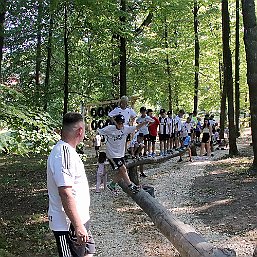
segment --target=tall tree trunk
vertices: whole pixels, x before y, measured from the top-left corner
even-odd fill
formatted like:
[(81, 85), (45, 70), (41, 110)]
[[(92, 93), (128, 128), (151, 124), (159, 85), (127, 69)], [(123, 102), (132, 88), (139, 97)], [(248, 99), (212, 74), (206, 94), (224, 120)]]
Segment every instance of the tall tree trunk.
[(227, 91), (228, 105), (228, 115), (229, 127), (228, 125), (229, 131), (229, 153), (232, 155), (237, 155), (238, 153), (236, 142), (236, 133), (234, 121), (234, 115), (233, 88), (232, 65), (232, 61), (230, 48), (229, 44), (230, 30), (230, 21), (228, 7), (228, 0), (222, 0), (222, 32), (223, 48), (223, 52), (224, 74), (224, 84), (226, 84)]
[(3, 81), (2, 76), (2, 60), (3, 54), (4, 38), (4, 25), (6, 10), (6, 0), (0, 0), (0, 83), (4, 82)]
[(199, 25), (198, 18), (198, 14), (199, 8), (198, 1), (196, 0), (194, 0), (194, 26), (195, 44), (195, 72), (194, 91), (194, 110), (197, 111), (198, 109), (198, 96), (199, 78), (199, 61), (200, 49), (198, 33), (198, 23)]
[(226, 101), (227, 93), (226, 95), (227, 89), (225, 88), (224, 79), (224, 68), (221, 60), (219, 60), (219, 64), (220, 88), (221, 99), (220, 114), (220, 139), (224, 139), (224, 136), (225, 124), (227, 120), (226, 117)]
[[(127, 93), (126, 73), (126, 39), (124, 35), (120, 35), (120, 96), (126, 95)], [(121, 0), (121, 10), (124, 14), (126, 11), (126, 0)], [(126, 20), (125, 15), (122, 15), (120, 16), (121, 26), (125, 24)]]
[(42, 21), (43, 9), (43, 5), (42, 0), (38, 0), (38, 8), (37, 25), (37, 38), (36, 55), (36, 72), (35, 81), (37, 88), (37, 92), (40, 93), (40, 88), (37, 87), (40, 85), (40, 78), (41, 60), (41, 47), (42, 29)]
[(51, 65), (52, 47), (52, 43), (53, 25), (53, 19), (52, 15), (50, 16), (49, 29), (48, 35), (47, 52), (46, 70), (45, 77), (45, 81), (44, 96), (45, 94), (44, 101), (44, 110), (47, 111), (48, 99), (49, 93), (50, 77)]
[[(170, 54), (166, 53), (166, 69), (168, 81), (168, 93), (169, 111), (173, 112), (172, 111), (172, 94), (171, 77), (171, 69), (170, 64), (169, 55)], [(165, 16), (164, 26), (164, 30), (165, 46), (167, 52), (168, 50), (169, 45), (168, 42), (168, 26), (167, 21)]]
[(255, 0), (242, 0), (242, 6), (244, 29), (244, 39), (246, 55), (247, 67), (247, 81), (249, 88), (250, 107), (251, 117), (252, 140), (253, 146), (254, 157), (253, 164), (254, 169), (257, 171), (257, 89), (256, 91), (257, 85), (257, 54), (256, 56), (257, 50), (257, 27), (255, 9)]
[[(120, 39), (118, 34), (114, 34), (113, 33), (111, 43), (112, 41), (112, 93), (111, 93), (114, 99), (118, 98), (119, 96), (120, 78), (120, 74), (118, 68), (118, 67), (120, 63), (120, 59), (117, 55), (116, 52), (117, 47), (119, 44)], [(118, 91), (118, 95), (117, 93)]]
[(68, 46), (68, 27), (67, 22), (68, 16), (67, 11), (68, 13), (67, 3), (65, 3), (64, 12), (64, 46), (65, 66), (65, 70), (64, 87), (64, 102), (63, 115), (67, 113), (68, 111), (68, 100), (69, 90), (68, 86), (69, 72), (69, 63)]
[(236, 0), (236, 31), (235, 58), (235, 114), (236, 134), (238, 138), (240, 134), (240, 90), (240, 57), (239, 52), (240, 48), (239, 33), (239, 24), (240, 20), (239, 11), (240, 7), (239, 0)]

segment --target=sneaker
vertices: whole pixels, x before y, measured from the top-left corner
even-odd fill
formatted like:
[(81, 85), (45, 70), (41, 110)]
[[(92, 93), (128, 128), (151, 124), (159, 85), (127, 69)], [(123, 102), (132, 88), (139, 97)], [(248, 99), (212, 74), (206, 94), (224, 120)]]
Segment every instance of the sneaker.
[(134, 194), (138, 193), (140, 190), (140, 186), (138, 186), (132, 183), (132, 185), (131, 183), (128, 187), (130, 191)]
[(146, 177), (148, 176), (144, 173), (142, 173), (141, 172), (140, 177)]
[(165, 150), (164, 155), (165, 156), (167, 156), (167, 152)]
[(152, 154), (150, 153), (149, 152), (148, 157), (152, 157)]
[(182, 159), (179, 159), (178, 162), (182, 162)]
[(107, 187), (112, 193), (117, 194), (117, 190), (115, 185), (114, 187), (110, 182), (107, 186)]
[(153, 152), (151, 156), (153, 157), (156, 157), (156, 154), (154, 153)]
[(163, 152), (160, 152), (160, 155), (161, 157), (165, 155), (164, 154)]

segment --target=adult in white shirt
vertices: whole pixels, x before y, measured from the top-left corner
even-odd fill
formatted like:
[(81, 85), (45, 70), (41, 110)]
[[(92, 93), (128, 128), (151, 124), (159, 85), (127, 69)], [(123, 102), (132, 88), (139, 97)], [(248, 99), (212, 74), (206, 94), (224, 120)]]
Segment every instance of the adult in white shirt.
[(81, 113), (66, 113), (63, 118), (62, 136), (60, 141), (54, 146), (48, 158), (47, 165), (47, 186), (49, 198), (49, 206), (48, 215), (50, 228), (53, 232), (56, 239), (57, 247), (60, 256), (77, 256), (81, 257), (88, 256), (92, 256), (95, 252), (95, 246), (94, 241), (89, 229), (89, 213), (90, 199), (88, 182), (83, 163), (76, 151), (76, 146), (83, 140), (85, 133), (85, 124)]
[(122, 96), (120, 100), (119, 106), (114, 109), (110, 112), (109, 112), (108, 116), (112, 119), (113, 122), (115, 122), (114, 117), (118, 115), (122, 115), (125, 119), (125, 121), (124, 125), (132, 125), (137, 115), (135, 111), (130, 107), (128, 107), (128, 97), (126, 96)]

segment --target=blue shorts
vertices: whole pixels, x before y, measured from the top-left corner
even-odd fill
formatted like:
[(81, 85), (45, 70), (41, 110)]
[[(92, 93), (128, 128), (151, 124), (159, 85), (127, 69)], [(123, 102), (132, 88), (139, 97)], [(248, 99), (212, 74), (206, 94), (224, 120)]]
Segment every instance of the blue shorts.
[(71, 223), (71, 225), (69, 231), (53, 231), (56, 240), (58, 252), (60, 257), (72, 256), (83, 257), (88, 254), (94, 254), (95, 252), (95, 243), (91, 233), (89, 229), (89, 221), (84, 225), (87, 230), (89, 236), (89, 240), (83, 245), (79, 245), (77, 244), (77, 240), (74, 228)]

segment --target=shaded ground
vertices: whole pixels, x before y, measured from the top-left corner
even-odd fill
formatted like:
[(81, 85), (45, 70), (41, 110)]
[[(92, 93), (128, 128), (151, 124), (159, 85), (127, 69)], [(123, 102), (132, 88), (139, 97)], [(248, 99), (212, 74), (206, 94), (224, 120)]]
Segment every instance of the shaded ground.
[(252, 174), (249, 170), (249, 168), (252, 162), (252, 148), (248, 145), (240, 149), (240, 156), (235, 158), (224, 158), (207, 167), (205, 171), (205, 176), (197, 177), (191, 190), (191, 204), (196, 210), (199, 219), (201, 219), (206, 225), (211, 227), (212, 230), (232, 236), (243, 236), (245, 241), (257, 241), (257, 235), (257, 176)]
[[(52, 236), (48, 229), (47, 218), (47, 202), (46, 179), (46, 157), (31, 156), (30, 158), (13, 156), (1, 156), (0, 161), (0, 200), (1, 204), (0, 211), (0, 257), (8, 256), (33, 257), (52, 257), (56, 256), (55, 244)], [(256, 226), (257, 214), (256, 208), (257, 206), (257, 176), (250, 175), (248, 171), (252, 161), (252, 154), (251, 147), (249, 146), (240, 150), (242, 156), (235, 158), (224, 158), (207, 167), (205, 175), (196, 178), (191, 189), (190, 198), (190, 204), (195, 210), (198, 216), (206, 225), (211, 227), (213, 231), (217, 231), (231, 235), (243, 236), (249, 240), (256, 240), (257, 236), (255, 231)], [(145, 227), (149, 226), (150, 230), (156, 230), (147, 219), (142, 219), (141, 210), (125, 211), (124, 217), (138, 223), (142, 223)], [(92, 187), (95, 183), (95, 159), (93, 158), (87, 160), (88, 170), (88, 177)], [(133, 212), (139, 213), (138, 219), (135, 219)], [(160, 254), (156, 254), (156, 256), (165, 256)], [(129, 214), (132, 213), (133, 217)]]

